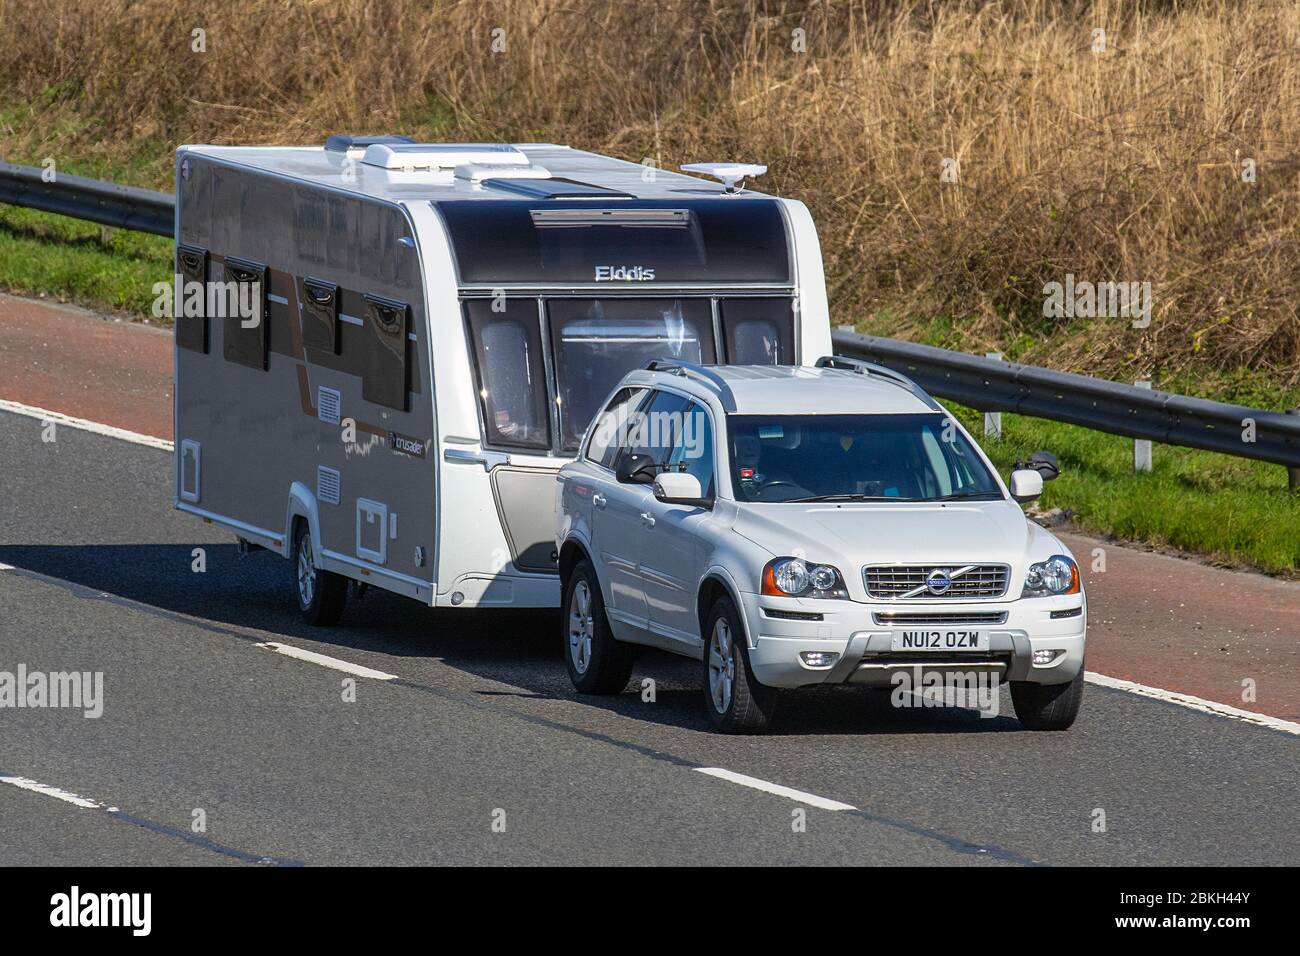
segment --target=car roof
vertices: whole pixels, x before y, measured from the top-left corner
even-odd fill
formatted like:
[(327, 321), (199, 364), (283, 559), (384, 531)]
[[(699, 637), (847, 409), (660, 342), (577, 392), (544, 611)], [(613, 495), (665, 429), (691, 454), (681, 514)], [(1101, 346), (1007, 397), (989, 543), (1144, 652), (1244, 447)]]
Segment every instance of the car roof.
[(719, 399), (728, 412), (741, 415), (820, 414), (906, 414), (929, 413), (939, 410), (937, 403), (912, 383), (882, 374), (827, 367), (747, 365), (713, 365), (635, 371), (626, 376), (626, 384), (672, 385), (692, 395)]

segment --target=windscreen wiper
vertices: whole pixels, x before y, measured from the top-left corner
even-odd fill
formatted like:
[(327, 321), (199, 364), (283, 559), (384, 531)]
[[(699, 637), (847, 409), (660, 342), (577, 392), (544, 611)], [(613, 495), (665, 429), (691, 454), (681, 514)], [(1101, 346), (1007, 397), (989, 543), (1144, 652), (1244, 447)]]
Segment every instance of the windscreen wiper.
[(913, 501), (917, 499), (904, 498), (893, 496), (874, 496), (853, 493), (855, 494), (833, 494), (813, 496), (801, 498), (788, 499), (787, 503), (827, 502), (840, 501)]
[(994, 490), (978, 491), (967, 490), (940, 496), (928, 500), (939, 501), (944, 501), (992, 497), (1000, 499), (1001, 497), (1000, 493)]

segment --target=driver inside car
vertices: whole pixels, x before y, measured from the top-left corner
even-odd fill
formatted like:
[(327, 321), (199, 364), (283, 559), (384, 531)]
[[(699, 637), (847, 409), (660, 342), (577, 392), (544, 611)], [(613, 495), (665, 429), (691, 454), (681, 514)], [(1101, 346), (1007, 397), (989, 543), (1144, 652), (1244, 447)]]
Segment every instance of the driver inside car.
[(789, 474), (777, 469), (768, 470), (764, 466), (763, 443), (757, 435), (741, 433), (734, 436), (734, 459), (737, 471), (737, 478), (743, 488), (753, 495), (761, 495), (765, 486), (770, 485), (788, 488), (792, 486)]

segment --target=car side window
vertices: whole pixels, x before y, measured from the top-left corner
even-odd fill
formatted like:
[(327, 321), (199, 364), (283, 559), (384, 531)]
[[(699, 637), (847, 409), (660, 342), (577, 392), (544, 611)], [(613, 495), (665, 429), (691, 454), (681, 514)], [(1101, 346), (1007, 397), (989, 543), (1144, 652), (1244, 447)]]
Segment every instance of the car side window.
[(714, 447), (711, 422), (708, 411), (697, 402), (688, 401), (681, 418), (681, 425), (667, 463), (667, 470), (676, 470), (696, 476), (705, 498), (715, 497), (714, 472)]
[(622, 441), (627, 437), (631, 417), (648, 392), (648, 387), (623, 387), (613, 397), (597, 421), (585, 455), (587, 460), (612, 469)]
[(615, 456), (613, 467), (617, 468), (617, 463), (624, 455), (639, 454), (647, 455), (661, 468), (667, 461), (675, 444), (682, 417), (682, 412), (688, 401), (685, 397), (665, 391), (656, 390), (629, 419), (626, 437), (620, 443), (620, 453)]

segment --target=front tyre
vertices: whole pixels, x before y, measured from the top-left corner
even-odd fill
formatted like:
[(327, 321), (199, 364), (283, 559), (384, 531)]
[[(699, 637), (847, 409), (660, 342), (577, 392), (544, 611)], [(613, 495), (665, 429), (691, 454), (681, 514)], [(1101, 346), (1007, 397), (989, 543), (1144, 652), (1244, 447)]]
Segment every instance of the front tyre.
[(704, 694), (708, 711), (714, 727), (723, 733), (752, 734), (766, 732), (774, 716), (777, 690), (762, 684), (755, 677), (749, 662), (746, 641), (737, 610), (729, 597), (720, 597), (714, 604), (707, 618), (706, 643), (704, 657)]
[(631, 676), (634, 659), (634, 647), (613, 637), (605, 612), (602, 593), (592, 565), (585, 558), (573, 568), (566, 583), (562, 617), (565, 645), (565, 663), (572, 683), (581, 694), (616, 695), (625, 689)]
[(1012, 681), (1010, 685), (1011, 695), (1016, 715), (1027, 729), (1038, 731), (1059, 731), (1068, 729), (1074, 722), (1080, 710), (1083, 692), (1084, 672), (1082, 666), (1075, 678), (1068, 683), (1047, 685), (1028, 682)]
[(346, 600), (347, 579), (340, 575), (319, 568), (316, 561), (309, 527), (305, 520), (298, 524), (294, 542), (294, 567), (297, 598), (299, 609), (307, 623), (314, 626), (332, 626), (340, 620)]

